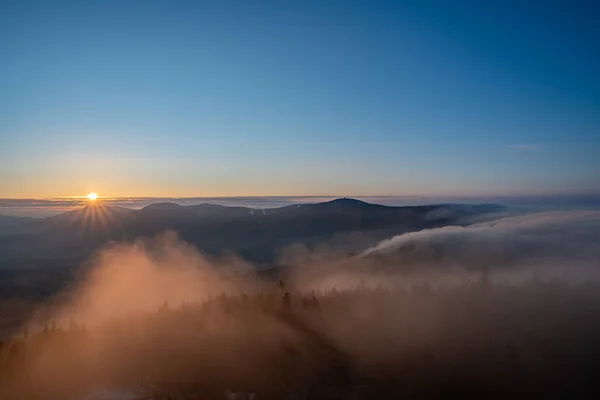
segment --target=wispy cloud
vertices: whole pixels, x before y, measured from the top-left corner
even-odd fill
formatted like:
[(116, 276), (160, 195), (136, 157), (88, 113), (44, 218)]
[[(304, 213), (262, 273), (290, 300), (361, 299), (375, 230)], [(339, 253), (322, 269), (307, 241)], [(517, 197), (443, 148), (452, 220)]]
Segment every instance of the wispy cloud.
[(600, 250), (597, 245), (600, 235), (600, 211), (587, 211), (575, 210), (547, 212), (508, 217), (463, 227), (450, 226), (402, 234), (383, 241), (367, 251), (365, 255), (374, 254), (394, 260), (394, 265), (402, 265), (404, 269), (413, 266), (422, 269), (427, 267), (444, 268), (450, 266), (476, 269), (484, 265), (496, 267), (515, 267), (538, 266), (540, 270), (549, 272), (557, 267), (564, 273), (563, 266), (568, 265), (569, 269), (584, 266), (592, 267), (596, 272), (600, 264)]
[(514, 145), (510, 145), (509, 148), (514, 150), (521, 151), (532, 151), (530, 152), (543, 150), (545, 147), (544, 145), (536, 144), (516, 144)]

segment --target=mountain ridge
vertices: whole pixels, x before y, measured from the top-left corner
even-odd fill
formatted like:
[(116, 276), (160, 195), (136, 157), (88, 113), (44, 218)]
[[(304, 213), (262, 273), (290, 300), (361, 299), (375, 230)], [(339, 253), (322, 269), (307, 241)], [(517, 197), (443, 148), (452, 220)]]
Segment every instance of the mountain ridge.
[(152, 237), (167, 231), (175, 231), (184, 240), (210, 254), (219, 254), (224, 251), (235, 252), (253, 262), (270, 264), (276, 260), (281, 249), (292, 244), (311, 245), (330, 242), (334, 238), (359, 233), (370, 240), (365, 239), (365, 245), (390, 235), (452, 224), (467, 224), (470, 218), (499, 210), (503, 206), (489, 205), (466, 205), (384, 206), (350, 198), (340, 198), (325, 202), (293, 205), (271, 208), (255, 208), (204, 203), (193, 205), (180, 205), (176, 203), (156, 203), (137, 210), (95, 203), (45, 219), (31, 220), (24, 224), (12, 235), (5, 233), (0, 237), (0, 258), (4, 255), (20, 259), (29, 257), (32, 249), (44, 257), (62, 257), (70, 252), (88, 256), (95, 249), (110, 241), (127, 241), (142, 237)]

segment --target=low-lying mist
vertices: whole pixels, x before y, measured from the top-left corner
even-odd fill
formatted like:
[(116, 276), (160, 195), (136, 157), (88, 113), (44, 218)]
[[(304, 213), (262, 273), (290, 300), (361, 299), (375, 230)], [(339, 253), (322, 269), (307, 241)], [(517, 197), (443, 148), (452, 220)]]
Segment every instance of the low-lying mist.
[(472, 279), (484, 273), (497, 282), (518, 282), (532, 277), (543, 278), (563, 278), (573, 282), (600, 279), (600, 211), (557, 211), (507, 217), (465, 226), (449, 226), (402, 234), (383, 241), (353, 257), (324, 250), (312, 251), (301, 245), (293, 246), (284, 252), (283, 262), (291, 267), (286, 270), (288, 278), (305, 290), (337, 288), (352, 288), (360, 285), (394, 287), (399, 285), (405, 287), (418, 283), (441, 284), (461, 283), (464, 279)]
[(256, 398), (344, 398), (361, 395), (365, 398), (390, 398), (400, 396), (412, 398), (509, 398), (547, 394), (578, 397), (595, 388), (594, 371), (600, 359), (600, 284), (596, 281), (600, 260), (600, 211), (547, 213), (506, 218), (464, 227), (448, 227), (401, 235), (382, 242), (362, 254), (350, 255), (296, 245), (282, 252), (280, 271), (259, 271), (233, 254), (218, 258), (205, 256), (170, 233), (155, 238), (108, 245), (94, 256), (84, 274), (51, 306), (44, 307), (23, 335), (0, 347), (0, 391), (3, 399), (82, 399), (94, 388), (109, 387), (127, 390), (133, 398), (160, 398), (166, 394), (183, 398), (222, 398), (235, 392), (253, 393)]
[(384, 241), (368, 251), (363, 255), (390, 255), (395, 254), (399, 257), (404, 257), (402, 265), (413, 264), (421, 268), (424, 264), (439, 268), (451, 266), (459, 268), (479, 268), (484, 264), (495, 269), (502, 268), (540, 265), (543, 269), (550, 265), (562, 265), (567, 261), (573, 269), (578, 266), (587, 265), (597, 269), (600, 265), (600, 211), (559, 211), (503, 218), (462, 227), (451, 226), (400, 235)]
[(175, 233), (168, 233), (153, 239), (141, 239), (131, 243), (122, 243), (112, 244), (100, 251), (91, 261), (85, 275), (66, 294), (66, 303), (60, 310), (59, 319), (73, 318), (87, 325), (94, 325), (115, 317), (150, 312), (167, 303), (175, 307), (188, 303), (196, 303), (218, 295), (235, 295), (245, 292), (254, 292), (264, 287), (264, 283), (258, 279), (253, 268), (233, 254), (217, 259), (200, 254), (195, 248), (179, 240)]

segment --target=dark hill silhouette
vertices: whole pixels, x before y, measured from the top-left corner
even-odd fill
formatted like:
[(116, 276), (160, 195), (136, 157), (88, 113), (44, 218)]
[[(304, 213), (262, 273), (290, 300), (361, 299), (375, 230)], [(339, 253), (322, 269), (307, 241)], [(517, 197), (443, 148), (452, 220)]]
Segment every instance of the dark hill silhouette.
[(466, 224), (472, 218), (500, 210), (501, 206), (489, 205), (436, 205), (401, 207), (383, 206), (349, 198), (343, 198), (321, 203), (301, 204), (269, 209), (256, 209), (245, 207), (232, 207), (206, 203), (197, 205), (185, 206), (174, 203), (156, 203), (139, 210), (105, 206), (100, 203), (45, 219), (28, 221), (25, 230), (16, 235), (0, 237), (0, 256), (9, 254), (11, 258), (25, 259), (33, 254), (37, 256), (87, 255), (103, 243), (112, 240), (132, 240), (141, 236), (153, 236), (169, 230), (177, 232), (182, 238), (208, 253), (217, 254), (223, 251), (233, 251), (256, 263), (271, 264), (276, 259), (279, 249), (294, 243), (310, 244), (329, 241), (336, 236), (359, 232), (370, 238), (365, 245), (394, 234), (451, 224)]
[(165, 202), (161, 203), (154, 203), (147, 206), (142, 209), (149, 210), (159, 210), (168, 211), (178, 209), (184, 206), (174, 203), (168, 202)]
[(125, 216), (136, 211), (127, 208), (111, 206), (105, 206), (100, 203), (86, 206), (76, 210), (66, 212), (55, 216), (40, 220), (33, 220), (28, 226), (31, 230), (44, 233), (49, 232), (58, 235), (65, 235), (70, 236), (76, 234), (76, 235), (97, 234), (97, 233), (111, 230), (115, 226), (120, 226)]

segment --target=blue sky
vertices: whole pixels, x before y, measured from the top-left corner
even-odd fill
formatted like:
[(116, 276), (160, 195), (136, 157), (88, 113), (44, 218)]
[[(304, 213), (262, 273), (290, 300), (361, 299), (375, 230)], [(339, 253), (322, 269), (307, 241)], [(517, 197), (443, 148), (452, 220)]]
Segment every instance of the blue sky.
[(0, 197), (47, 197), (81, 195), (93, 190), (105, 196), (426, 195), (439, 196), (596, 194), (600, 192), (600, 45), (599, 7), (588, 1), (529, 1), (254, 1), (35, 2), (2, 1), (0, 11)]

